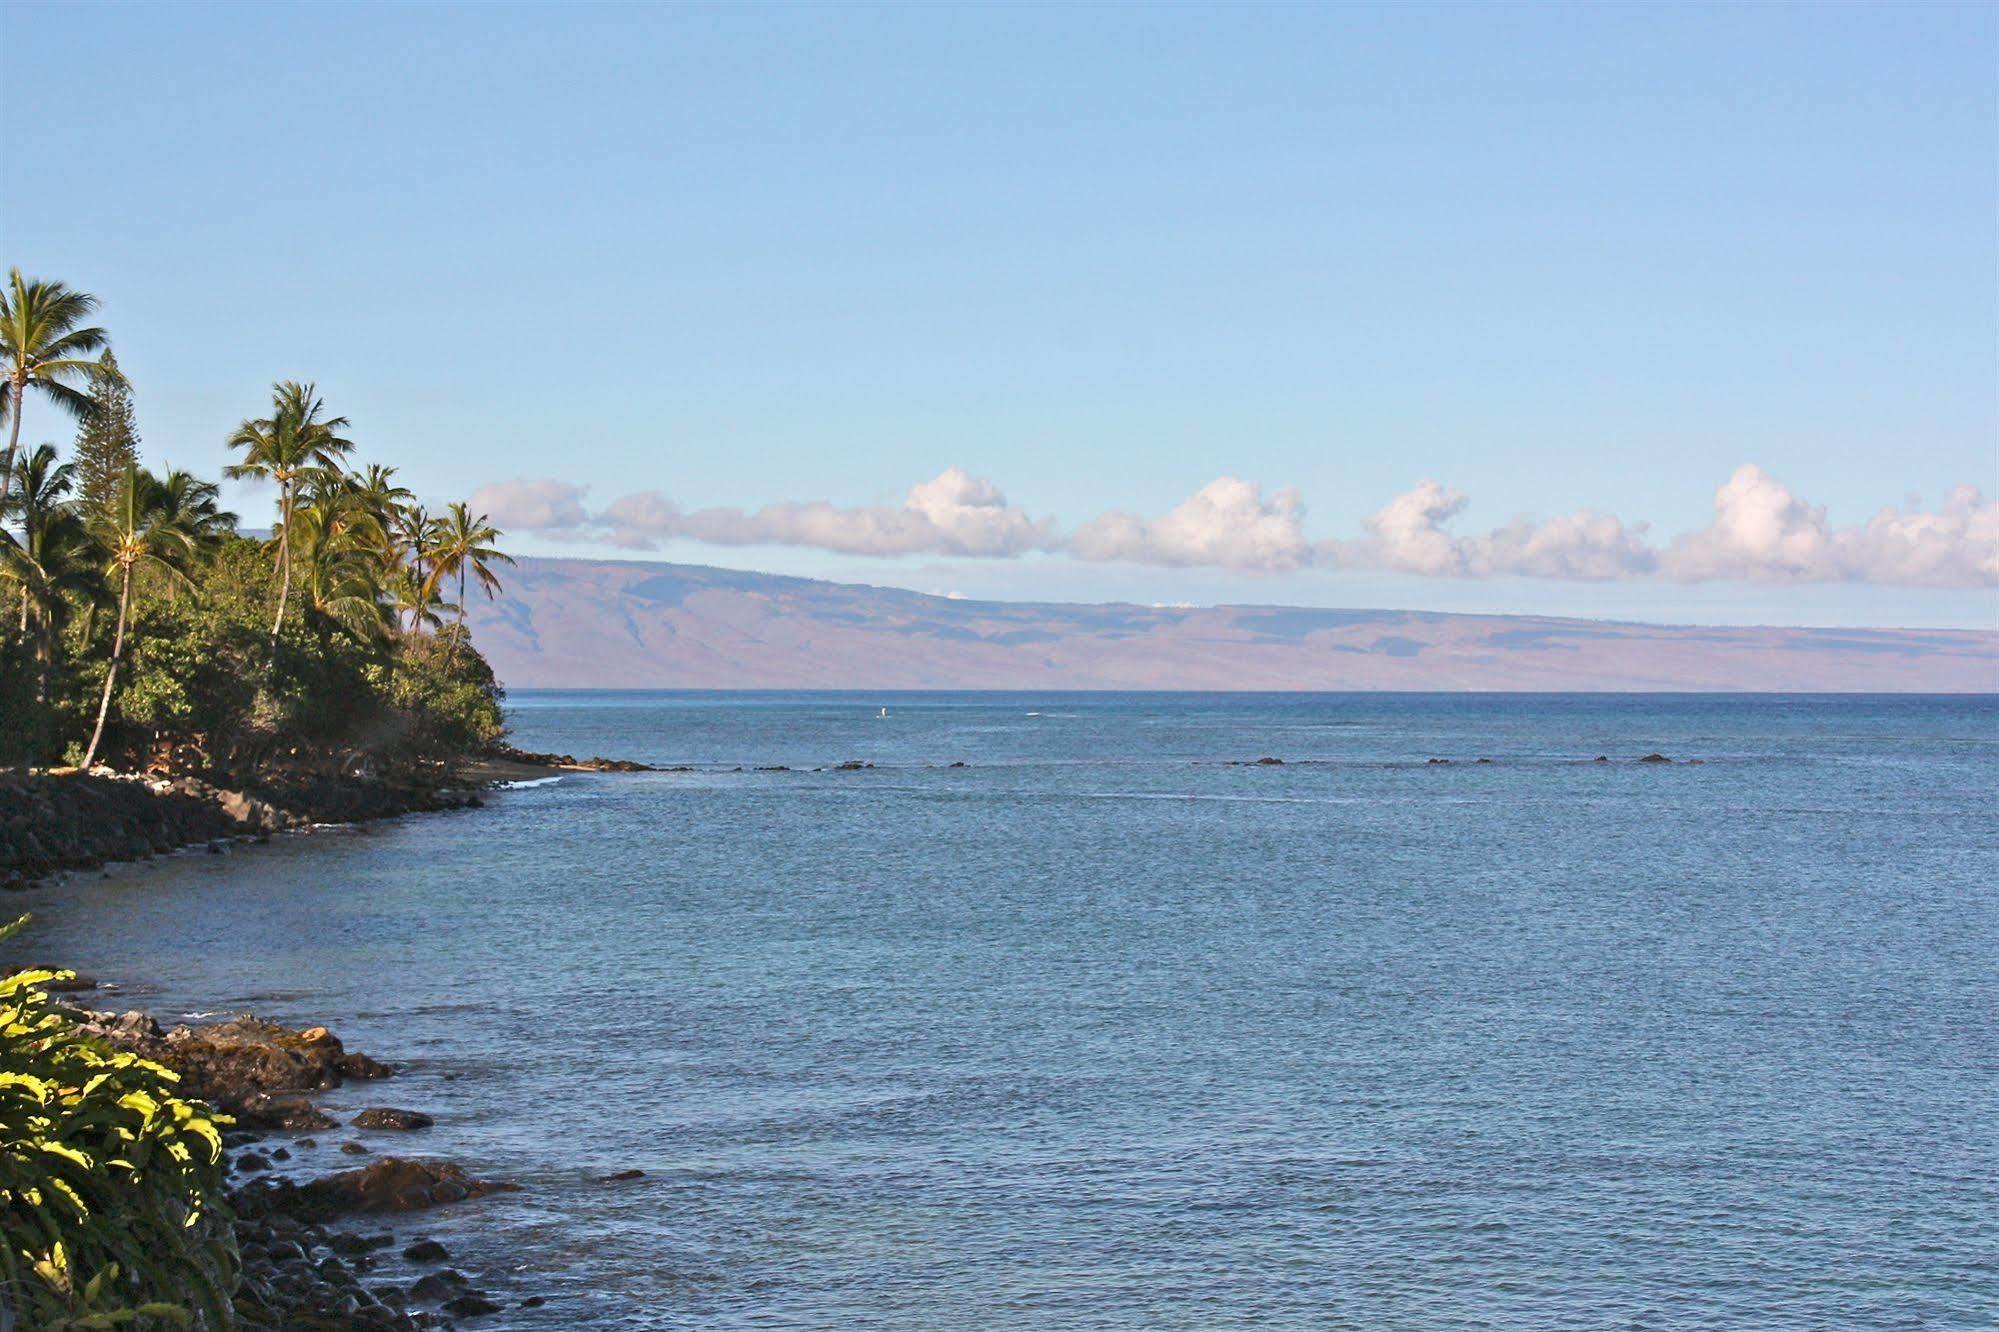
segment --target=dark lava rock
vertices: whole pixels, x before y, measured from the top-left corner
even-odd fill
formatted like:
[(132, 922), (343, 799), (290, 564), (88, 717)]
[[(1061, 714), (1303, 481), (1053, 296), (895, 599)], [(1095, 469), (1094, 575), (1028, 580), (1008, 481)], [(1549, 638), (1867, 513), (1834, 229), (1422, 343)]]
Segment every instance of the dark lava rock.
[(338, 1149), (344, 1154), (357, 1155), (368, 1154), (371, 1150), (361, 1142), (351, 1140), (342, 1143)]
[(406, 1211), (465, 1200), (496, 1192), (518, 1190), (512, 1183), (474, 1179), (454, 1163), (385, 1157), (363, 1168), (315, 1179), (297, 1189), (308, 1214), (338, 1214), (348, 1212)]
[(965, 761), (955, 761), (946, 766), (953, 769), (961, 768), (965, 768), (969, 766)]
[(1427, 765), (1451, 765), (1452, 759), (1433, 757), (1426, 760)]
[(1272, 756), (1264, 756), (1255, 761), (1255, 766), (1283, 766), (1285, 761), (1280, 758)]
[(274, 833), (318, 822), (349, 822), (424, 810), (462, 808), (476, 801), (465, 791), (425, 783), (307, 773), (266, 772), (250, 790), (227, 790), (191, 776), (175, 779), (98, 772), (33, 775), (0, 771), (0, 885), (32, 883), (66, 871), (96, 868), (110, 861), (143, 859), (182, 847), (203, 847), (219, 855), (226, 840), (249, 837), (263, 842)]
[(425, 1274), (415, 1281), (408, 1290), (409, 1299), (422, 1301), (445, 1300), (465, 1289), (468, 1280), (460, 1273), (449, 1268)]
[(447, 1249), (440, 1242), (430, 1239), (425, 1239), (412, 1244), (403, 1250), (402, 1257), (410, 1262), (425, 1263), (442, 1262), (449, 1257)]
[(643, 1178), (646, 1172), (641, 1169), (631, 1168), (616, 1172), (600, 1178), (599, 1183), (623, 1182)]
[(848, 760), (833, 766), (832, 771), (856, 771), (873, 768), (874, 764), (857, 760)]
[(337, 1121), (300, 1096), (273, 1096), (266, 1093), (254, 1093), (239, 1100), (222, 1102), (245, 1127), (272, 1130), (310, 1131), (337, 1127)]
[(365, 1109), (350, 1121), (352, 1127), (367, 1129), (412, 1130), (433, 1127), (435, 1120), (429, 1115), (422, 1112), (385, 1107)]
[(1482, 757), (1477, 760), (1478, 765), (1491, 765), (1494, 761), (1488, 757)]
[(469, 1292), (445, 1303), (442, 1307), (444, 1311), (459, 1317), (476, 1317), (499, 1312), (503, 1306), (477, 1292)]
[(1596, 763), (1608, 763), (1609, 761), (1608, 756), (1600, 755), (1595, 757), (1592, 761)]
[(378, 1079), (392, 1076), (395, 1069), (364, 1054), (356, 1053), (345, 1053), (338, 1062), (338, 1070), (344, 1077), (356, 1079)]
[(545, 1297), (537, 1296), (529, 1296), (520, 1302), (519, 1307), (523, 1309), (530, 1309), (542, 1307), (546, 1302)]
[(246, 1151), (238, 1153), (234, 1160), (234, 1168), (240, 1172), (247, 1173), (269, 1170), (271, 1165), (270, 1160), (258, 1153)]
[(1644, 763), (1670, 763), (1671, 761), (1667, 756), (1654, 752), (1644, 756), (1637, 761)]
[[(206, 1026), (181, 1025), (164, 1032), (143, 1014), (76, 1013), (79, 1025), (117, 1047), (166, 1065), (182, 1077), (181, 1091), (232, 1112), (261, 1096), (322, 1090), (338, 1086), (347, 1076), (381, 1077), (388, 1068), (363, 1055), (348, 1053), (339, 1039), (322, 1026), (293, 1030), (248, 1014)], [(282, 1124), (265, 1124), (260, 1127), (288, 1127)]]

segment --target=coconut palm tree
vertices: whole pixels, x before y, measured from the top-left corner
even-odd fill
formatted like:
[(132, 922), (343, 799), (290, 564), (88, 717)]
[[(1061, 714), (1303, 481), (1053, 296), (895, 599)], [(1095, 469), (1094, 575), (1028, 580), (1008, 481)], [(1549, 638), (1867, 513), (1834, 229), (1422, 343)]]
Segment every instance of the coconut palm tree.
[(514, 564), (514, 560), (489, 544), (498, 540), (503, 533), (489, 524), (488, 515), (472, 515), (464, 502), (450, 503), (444, 516), (434, 521), (426, 553), (432, 565), (426, 581), (433, 591), (442, 579), (455, 578), (457, 583), (456, 625), (458, 638), (463, 641), (468, 572), (491, 599), (502, 586), (492, 567), (496, 563)]
[[(0, 501), (0, 525), (10, 517), (18, 517), (21, 533), (18, 540), (4, 526), (0, 526), (0, 549), (33, 547), (40, 532), (63, 504), (73, 487), (74, 465), (58, 463), (55, 445), (44, 443), (32, 450), (19, 453), (13, 460), (12, 492)], [(28, 593), (23, 585), (20, 601), (19, 631), (25, 636), (28, 626)]]
[(375, 553), (373, 520), (359, 511), (357, 498), (350, 496), (338, 503), (298, 507), (293, 518), (293, 537), (299, 592), (309, 623), (320, 629), (334, 628), (363, 643), (378, 641), (388, 625), (381, 574)]
[(437, 519), (422, 504), (412, 501), (400, 506), (392, 522), (392, 552), (396, 565), (412, 569), (419, 580), (426, 580), (425, 557)]
[(410, 490), (393, 482), (397, 467), (370, 463), (364, 470), (349, 476), (351, 491), (382, 527), (385, 537), (392, 537), (397, 515), (414, 497)]
[(272, 416), (244, 421), (227, 442), (229, 447), (244, 449), (244, 461), (225, 467), (225, 475), (233, 479), (252, 478), (273, 480), (278, 487), (277, 557), (281, 572), (280, 598), (270, 632), (273, 642), (281, 629), (289, 598), (292, 576), (290, 528), (301, 487), (322, 485), (329, 475), (337, 475), (340, 461), (354, 446), (339, 433), (350, 425), (345, 417), (326, 417), (324, 405), (314, 385), (285, 381), (274, 385)]
[(45, 444), (15, 458), (15, 489), (7, 505), (19, 518), (19, 535), (0, 526), (0, 579), (19, 586), (19, 631), (35, 648), (37, 702), (45, 702), (60, 628), (73, 602), (94, 603), (103, 588), (96, 575), (97, 551), (76, 508), (66, 498), (71, 487), (73, 467), (57, 464), (54, 446)]
[(86, 389), (99, 364), (89, 357), (109, 345), (105, 330), (83, 323), (98, 306), (97, 298), (57, 282), (25, 279), (18, 266), (11, 270), (7, 287), (0, 291), (0, 371), (6, 378), (0, 389), (0, 416), (10, 417), (8, 445), (0, 460), (0, 501), (4, 501), (11, 487), (14, 459), (18, 448), (25, 396), (31, 386), (73, 417), (81, 419), (92, 403)]
[(219, 510), (217, 485), (171, 470), (163, 480), (130, 463), (108, 512), (96, 515), (97, 537), (109, 555), (102, 571), (117, 582), (118, 608), (111, 659), (92, 735), (80, 767), (89, 769), (100, 745), (125, 648), (135, 571), (141, 568), (156, 570), (176, 587), (193, 588), (187, 571), (194, 558), (234, 522), (234, 516)]
[(442, 613), (452, 608), (438, 596), (434, 587), (412, 567), (399, 567), (391, 574), (384, 586), (384, 592), (394, 616), (398, 634), (415, 634), (424, 629), (435, 630), (442, 625)]

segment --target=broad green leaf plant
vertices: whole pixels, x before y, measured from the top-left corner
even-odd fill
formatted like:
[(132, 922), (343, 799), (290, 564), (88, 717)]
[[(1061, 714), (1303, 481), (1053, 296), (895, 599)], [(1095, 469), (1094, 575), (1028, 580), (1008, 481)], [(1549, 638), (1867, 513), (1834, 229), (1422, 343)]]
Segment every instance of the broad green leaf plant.
[[(234, 1325), (232, 1298), (241, 1263), (222, 1192), (222, 1119), (202, 1103), (177, 1096), (178, 1073), (84, 1035), (52, 1004), (45, 986), (72, 973), (33, 969), (0, 977), (0, 1328), (69, 1330), (186, 1328), (225, 1329)], [(26, 924), (26, 916), (0, 929), (2, 942)]]

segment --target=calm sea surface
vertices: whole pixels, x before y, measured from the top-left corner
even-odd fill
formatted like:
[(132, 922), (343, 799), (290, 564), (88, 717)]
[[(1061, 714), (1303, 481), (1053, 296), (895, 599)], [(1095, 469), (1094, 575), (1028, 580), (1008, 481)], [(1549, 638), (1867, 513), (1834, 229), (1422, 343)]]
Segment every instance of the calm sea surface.
[[(486, 1289), (550, 1302), (481, 1327), (1020, 1329), (1989, 1328), (1999, 1319), (1999, 699), (1657, 697), (540, 693), (511, 700), (520, 745), (694, 766), (695, 772), (576, 776), (495, 796), (485, 809), (319, 833), (215, 857), (196, 854), (22, 896), (39, 921), (26, 950), (126, 983), (120, 1004), (171, 1013), (241, 1009), (333, 1025), (353, 1047), (409, 1065), (403, 1077), (334, 1094), (334, 1113), (385, 1103), (434, 1111), (436, 1129), (365, 1137), (521, 1181), (524, 1193), (425, 1215), (403, 1233), (437, 1235)], [(1704, 764), (1636, 764), (1650, 750)]]

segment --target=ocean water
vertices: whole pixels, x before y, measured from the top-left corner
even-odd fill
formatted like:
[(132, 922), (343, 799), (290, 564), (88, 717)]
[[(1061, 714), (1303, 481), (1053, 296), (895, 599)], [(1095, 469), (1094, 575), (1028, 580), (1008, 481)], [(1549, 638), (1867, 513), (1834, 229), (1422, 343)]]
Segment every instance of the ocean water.
[[(1999, 1322), (1999, 700), (1918, 698), (556, 693), (511, 700), (522, 746), (692, 765), (694, 772), (583, 775), (496, 795), (484, 809), (311, 834), (219, 856), (188, 855), (22, 896), (38, 920), (24, 951), (122, 982), (119, 1005), (323, 1021), (405, 1073), (332, 1095), (335, 1114), (385, 1102), (436, 1113), (434, 1130), (360, 1135), (379, 1148), (450, 1156), (525, 1190), (412, 1219), (401, 1232), (441, 1237), (484, 1289), (550, 1301), (481, 1327), (1013, 1329), (1983, 1329)], [(334, 1132), (303, 1159), (335, 1167)]]

